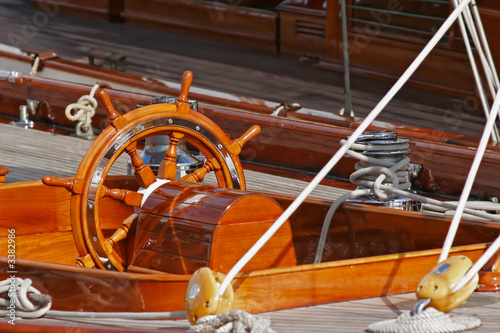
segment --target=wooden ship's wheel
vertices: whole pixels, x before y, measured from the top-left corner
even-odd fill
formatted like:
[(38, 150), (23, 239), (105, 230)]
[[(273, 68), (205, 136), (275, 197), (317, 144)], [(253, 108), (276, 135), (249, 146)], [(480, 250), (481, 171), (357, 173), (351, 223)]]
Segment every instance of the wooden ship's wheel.
[[(103, 232), (100, 213), (100, 199), (109, 197), (135, 207), (139, 208), (144, 195), (138, 191), (108, 188), (104, 183), (111, 167), (117, 158), (125, 152), (130, 156), (135, 178), (141, 188), (151, 191), (161, 182), (175, 180), (177, 169), (176, 159), (178, 143), (183, 140), (200, 151), (206, 158), (205, 165), (180, 179), (199, 183), (208, 172), (214, 172), (219, 187), (245, 189), (245, 181), (242, 167), (238, 156), (244, 143), (258, 134), (261, 128), (253, 126), (240, 139), (232, 140), (212, 121), (200, 113), (191, 109), (187, 97), (192, 80), (192, 72), (186, 72), (183, 77), (180, 97), (175, 104), (154, 104), (142, 107), (123, 115), (118, 114), (114, 109), (108, 94), (102, 89), (98, 91), (98, 97), (108, 112), (111, 125), (100, 134), (84, 157), (74, 178), (61, 180), (50, 176), (44, 177), (43, 182), (48, 185), (65, 187), (73, 193), (71, 201), (71, 220), (75, 241), (80, 255), (79, 262), (81, 266), (123, 271), (125, 267), (125, 261), (120, 252), (115, 250), (117, 242), (125, 238), (131, 225), (137, 216), (136, 212), (129, 216), (111, 237), (106, 237)], [(137, 144), (149, 136), (168, 135), (170, 139), (169, 147), (156, 175), (137, 153)]]

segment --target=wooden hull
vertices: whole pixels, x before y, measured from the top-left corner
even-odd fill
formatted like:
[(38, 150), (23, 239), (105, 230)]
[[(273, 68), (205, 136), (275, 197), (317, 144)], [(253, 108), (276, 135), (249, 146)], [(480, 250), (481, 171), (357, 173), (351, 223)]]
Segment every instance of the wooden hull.
[[(234, 309), (242, 309), (252, 313), (258, 313), (290, 308), (403, 293), (414, 292), (419, 280), (436, 264), (440, 250), (429, 251), (340, 261), (240, 273), (232, 283), (235, 291)], [(115, 272), (44, 263), (25, 259), (16, 259), (16, 277), (33, 279), (33, 286), (42, 292), (51, 295), (53, 302), (52, 309), (72, 311), (107, 312), (145, 312), (184, 311), (184, 295), (190, 275), (151, 275)], [(453, 248), (452, 255), (463, 254), (476, 261), (484, 251), (486, 244)], [(7, 259), (3, 256), (0, 260), (0, 277), (4, 279), (9, 278)]]
[[(239, 273), (232, 283), (235, 294), (234, 307), (255, 313), (355, 299), (413, 292), (419, 280), (437, 261), (451, 218), (417, 212), (396, 210), (382, 207), (344, 203), (342, 211), (335, 215), (329, 230), (331, 237), (326, 243), (323, 263), (312, 264), (324, 218), (331, 202), (309, 198), (290, 219), (290, 223), (297, 264), (284, 267), (256, 269)], [(78, 254), (71, 232), (69, 199), (70, 195), (64, 188), (46, 186), (38, 181), (34, 182), (0, 185), (0, 193), (3, 203), (1, 208), (0, 277), (4, 279), (14, 276), (33, 279), (33, 286), (53, 298), (53, 309), (79, 311), (132, 311), (139, 312), (162, 311), (183, 311), (185, 290), (191, 275), (148, 270), (130, 266), (127, 272), (110, 271), (77, 267), (75, 263)], [(495, 223), (464, 220), (460, 225), (451, 255), (463, 254), (476, 261), (498, 234), (499, 226)], [(131, 207), (111, 201), (101, 202), (104, 230), (115, 230), (131, 211)], [(8, 231), (15, 226), (16, 256), (14, 268), (8, 266), (7, 250)], [(285, 209), (294, 197), (267, 194)], [(240, 255), (237, 251), (226, 251), (227, 260), (238, 260)], [(127, 187), (121, 178), (109, 179), (116, 186)], [(31, 205), (18, 205), (26, 199), (27, 193), (33, 199)], [(356, 238), (355, 243), (347, 233), (349, 223)], [(492, 263), (483, 269), (491, 271)], [(242, 232), (248, 229), (242, 224)], [(31, 224), (35, 220), (44, 222)]]

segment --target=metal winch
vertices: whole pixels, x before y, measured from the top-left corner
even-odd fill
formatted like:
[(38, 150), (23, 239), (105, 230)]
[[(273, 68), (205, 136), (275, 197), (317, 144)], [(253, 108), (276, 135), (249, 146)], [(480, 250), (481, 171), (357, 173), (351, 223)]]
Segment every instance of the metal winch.
[[(375, 187), (378, 179), (382, 173), (387, 176), (380, 184), (392, 186), (401, 190), (411, 190), (411, 180), (417, 176), (420, 169), (417, 165), (411, 164), (409, 158), (404, 155), (412, 152), (409, 147), (410, 139), (398, 138), (397, 133), (393, 131), (378, 130), (365, 132), (358, 139), (351, 147), (347, 154), (361, 160), (356, 164), (356, 171), (350, 177), (351, 182), (358, 185), (358, 189), (366, 189)], [(385, 198), (378, 195), (368, 195), (353, 197), (346, 201), (352, 202), (377, 205), (403, 210), (419, 210), (420, 204), (415, 201), (405, 197), (384, 192)], [(393, 171), (393, 176), (386, 170), (389, 169)]]
[[(140, 154), (140, 156), (146, 165), (148, 165), (156, 175), (160, 165), (160, 164), (164, 159), (170, 143), (170, 138), (166, 135), (157, 135), (157, 136), (146, 137), (144, 150)], [(177, 169), (176, 180), (203, 166), (205, 158), (202, 154), (191, 153), (188, 149), (184, 140), (181, 140), (177, 147), (177, 155), (176, 159)], [(177, 97), (165, 96), (160, 96), (158, 97), (153, 97), (151, 104), (173, 104), (177, 101)], [(198, 102), (195, 100), (188, 100), (191, 109), (198, 111)], [(132, 168), (129, 160), (128, 165), (128, 174), (132, 175)]]

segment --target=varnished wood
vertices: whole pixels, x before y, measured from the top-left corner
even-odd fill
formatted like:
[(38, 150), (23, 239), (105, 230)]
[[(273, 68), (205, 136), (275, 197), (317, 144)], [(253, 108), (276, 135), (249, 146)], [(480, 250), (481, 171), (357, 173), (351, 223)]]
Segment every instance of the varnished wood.
[(134, 174), (141, 188), (146, 188), (152, 184), (156, 181), (156, 177), (150, 166), (146, 165), (142, 159), (139, 155), (137, 151), (137, 142), (133, 142), (128, 144), (125, 148), (125, 150), (130, 157), (131, 164), (134, 169)]
[(8, 168), (0, 166), (0, 184), (4, 182), (5, 182), (5, 175), (8, 174), (9, 171)]
[(30, 0), (33, 6), (42, 12), (46, 12), (53, 16), (59, 12), (72, 15), (85, 16), (97, 19), (108, 19), (114, 21), (122, 21), (120, 16), (124, 7), (124, 0), (90, 0), (92, 1), (84, 0), (75, 0), (59, 3), (48, 3), (42, 0)]
[(42, 181), (45, 185), (52, 186), (64, 187), (65, 188), (69, 191), (75, 194), (82, 194), (83, 190), (83, 186), (84, 184), (82, 180), (72, 179), (74, 178), (65, 179), (61, 179), (53, 176), (47, 175), (42, 178)]
[(230, 149), (232, 157), (233, 156), (238, 156), (240, 153), (243, 147), (243, 145), (253, 138), (257, 136), (261, 131), (261, 129), (258, 125), (254, 125), (244, 133), (240, 138), (233, 140), (229, 149)]
[(99, 89), (97, 93), (98, 98), (105, 108), (108, 114), (109, 120), (113, 126), (117, 129), (121, 128), (125, 123), (125, 120), (121, 116), (114, 108), (109, 95), (104, 89)]
[(219, 163), (215, 158), (210, 158), (212, 159), (207, 160), (202, 167), (180, 178), (180, 180), (198, 183), (202, 181), (206, 174), (210, 172), (215, 170), (219, 170), (221, 167)]
[[(206, 266), (223, 273), (227, 272), (282, 213), (281, 207), (274, 201), (266, 197), (255, 194), (222, 189), (201, 184), (195, 184), (171, 182), (162, 186), (146, 200), (142, 208), (144, 214), (139, 217), (133, 265), (179, 274), (191, 274), (201, 267)], [(246, 266), (245, 270), (290, 266), (295, 265), (296, 261), (290, 226), (287, 222)]]
[(172, 180), (176, 178), (175, 177), (177, 172), (177, 165), (176, 161), (177, 155), (177, 147), (179, 143), (184, 135), (183, 133), (173, 132), (171, 133), (170, 138), (169, 146), (166, 152), (165, 159), (161, 162), (158, 170), (158, 174), (159, 178), (164, 179), (168, 179)]

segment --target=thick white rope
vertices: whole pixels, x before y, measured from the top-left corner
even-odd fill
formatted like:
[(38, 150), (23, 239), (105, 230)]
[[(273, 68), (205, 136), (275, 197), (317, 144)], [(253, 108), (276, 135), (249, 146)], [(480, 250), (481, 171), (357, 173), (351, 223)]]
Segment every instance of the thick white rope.
[(482, 44), (489, 66), (485, 66), (489, 68), (489, 72), (493, 80), (494, 85), (496, 89), (500, 88), (500, 83), (496, 69), (486, 36), (480, 15), (477, 6), (476, 1), (472, 0), (471, 4), (472, 10), (472, 14), (474, 21), (478, 30), (480, 40), (481, 40)]
[(438, 262), (441, 262), (447, 259), (451, 247), (457, 231), (460, 220), (467, 202), (476, 176), (481, 162), (488, 144), (490, 134), (492, 130), (500, 110), (500, 93), (497, 93), (492, 107), (490, 116), (487, 122), (484, 130), (471, 167), (462, 192), (459, 201), (456, 211), (449, 228), (447, 236), (444, 243), (440, 257)]
[(96, 92), (99, 87), (99, 84), (95, 84), (88, 95), (84, 95), (79, 98), (77, 102), (68, 105), (65, 110), (65, 114), (68, 119), (72, 121), (77, 121), (81, 124), (81, 128), (87, 133), (91, 127), (91, 121), (96, 111), (95, 110), (99, 104), (94, 96)]
[(264, 234), (237, 263), (233, 266), (224, 279), (219, 288), (219, 295), (222, 296), (229, 285), (234, 278), (262, 247), (287, 220), (312, 191), (339, 161), (350, 147), (367, 128), (380, 113), (416, 70), (445, 34), (465, 7), (469, 4), (471, 0), (465, 0), (452, 12), (421, 52), (394, 85), (371, 112), (367, 116), (346, 142), (339, 149), (330, 160), (308, 185)]
[(38, 69), (40, 62), (40, 57), (37, 55), (34, 60), (33, 64), (30, 71), (30, 76), (35, 76), (38, 70)]
[[(472, 0), (470, 6), (466, 8), (463, 13), (463, 18), (470, 34), (481, 62), (486, 78), (488, 84), (490, 88), (490, 91), (493, 95), (499, 87), (498, 75), (497, 75), (494, 63), (486, 36), (484, 30), (480, 16), (477, 10), (477, 6), (474, 0)], [(457, 6), (457, 2), (462, 0), (454, 0), (454, 5)], [(470, 42), (464, 38), (464, 42)]]
[[(347, 155), (357, 158), (364, 163), (358, 162), (355, 167), (357, 171), (351, 174), (350, 179), (352, 183), (362, 187), (344, 194), (331, 205), (325, 217), (322, 228), (315, 258), (314, 263), (320, 263), (321, 261), (327, 236), (331, 221), (336, 211), (345, 200), (357, 196), (365, 196), (369, 195), (374, 196), (381, 200), (386, 200), (396, 196), (389, 191), (382, 190), (380, 187), (388, 176), (392, 183), (387, 186), (398, 189), (407, 190), (412, 186), (408, 181), (408, 168), (409, 158), (404, 156), (398, 161), (391, 159), (374, 158), (352, 150), (355, 149), (361, 151), (372, 151), (381, 149), (380, 145), (354, 143), (347, 151)], [(407, 141), (402, 143), (388, 144), (382, 147), (388, 151), (406, 149), (409, 145)], [(342, 144), (346, 140), (341, 140)]]
[(191, 327), (189, 331), (192, 332), (205, 332), (224, 333), (228, 332), (237, 333), (275, 333), (275, 331), (271, 329), (269, 318), (264, 316), (256, 316), (248, 313), (242, 310), (230, 310), (230, 311), (217, 315), (211, 315), (205, 316), (197, 320), (196, 324)]
[(403, 313), (395, 319), (386, 320), (368, 325), (368, 332), (379, 333), (444, 333), (457, 332), (469, 330), (479, 327), (481, 324), (480, 318), (469, 316), (453, 316), (439, 311), (431, 307), (419, 313), (415, 313), (412, 311)]
[(7, 293), (8, 299), (0, 298), (0, 316), (4, 316), (13, 315), (13, 317), (32, 318), (38, 318), (42, 316), (50, 309), (52, 302), (51, 300), (41, 305), (34, 305), (28, 298), (28, 293), (41, 294), (37, 289), (31, 286), (32, 281), (29, 279), (22, 279), (17, 277), (13, 277), (0, 282), (0, 294)]

